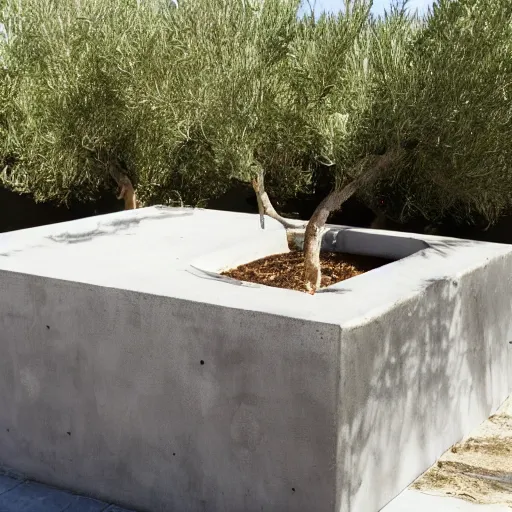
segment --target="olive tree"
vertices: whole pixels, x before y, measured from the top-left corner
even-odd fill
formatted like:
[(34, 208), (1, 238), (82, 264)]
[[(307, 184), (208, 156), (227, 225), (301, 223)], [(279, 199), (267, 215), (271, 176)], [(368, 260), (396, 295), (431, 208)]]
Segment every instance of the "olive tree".
[[(441, 0), (436, 2), (423, 21), (413, 17), (405, 23), (400, 23), (401, 16), (394, 15), (374, 23), (376, 38), (374, 64), (379, 67), (378, 91), (374, 108), (374, 122), (376, 126), (376, 139), (383, 148), (390, 147), (399, 140), (401, 146), (408, 149), (407, 156), (387, 179), (380, 181), (395, 197), (395, 204), (390, 205), (399, 221), (415, 214), (435, 222), (447, 214), (463, 220), (478, 218), (493, 223), (504, 210), (510, 209), (512, 196), (511, 165), (511, 125), (512, 5), (506, 1)], [(364, 191), (364, 199), (374, 206), (379, 191), (374, 188)], [(397, 30), (397, 22), (403, 29)]]
[[(278, 196), (292, 195), (305, 186), (309, 178), (308, 169), (304, 161), (304, 155), (308, 133), (303, 121), (303, 117), (287, 78), (287, 71), (290, 65), (290, 53), (297, 34), (297, 12), (299, 5), (296, 0), (271, 0), (248, 2), (224, 1), (205, 2), (201, 5), (206, 19), (202, 32), (194, 39), (194, 44), (199, 46), (198, 52), (207, 60), (201, 73), (201, 81), (208, 81), (208, 106), (202, 109), (210, 114), (207, 123), (211, 146), (219, 165), (230, 178), (261, 185), (264, 174)], [(266, 195), (258, 194), (259, 202)]]
[(413, 128), (417, 145), (411, 184), (411, 201), (427, 217), (435, 218), (439, 213), (449, 210), (459, 217), (466, 218), (476, 215), (493, 223), (505, 209), (510, 208), (512, 199), (512, 149), (510, 142), (512, 135), (512, 4), (505, 0), (489, 2), (482, 0), (440, 0), (434, 7), (419, 38), (414, 46), (416, 77), (416, 97), (408, 99), (412, 107), (404, 114)]
[(1, 153), (16, 155), (16, 160), (3, 172), (3, 183), (16, 190), (31, 193), (38, 200), (68, 201), (72, 197), (92, 199), (99, 188), (109, 186), (114, 177), (128, 208), (135, 206), (135, 189), (143, 202), (172, 202), (175, 198), (192, 205), (223, 192), (234, 177), (246, 179), (256, 166), (272, 167), (273, 183), (280, 195), (294, 193), (306, 179), (291, 131), (299, 132), (298, 117), (294, 115), (280, 68), (287, 55), (287, 45), (294, 36), (298, 3), (288, 0), (244, 2), (199, 0), (181, 2), (178, 8), (164, 1), (104, 0), (57, 2), (50, 0), (7, 0), (2, 16), (12, 36), (7, 50), (8, 72), (1, 92), (11, 98), (2, 110), (9, 136), (3, 139)]
[(104, 180), (104, 174), (111, 174), (122, 188), (130, 185), (129, 179), (118, 167), (111, 156), (118, 146), (129, 142), (131, 129), (121, 114), (126, 84), (121, 73), (114, 73), (106, 55), (112, 45), (103, 46), (109, 36), (118, 39), (114, 34), (107, 34), (102, 18), (109, 15), (127, 17), (127, 10), (116, 9), (111, 13), (95, 2), (58, 3), (44, 0), (20, 2), (15, 0), (6, 3), (3, 16), (9, 32), (9, 42), (6, 54), (8, 85), (11, 101), (6, 118), (10, 136), (3, 148), (4, 152), (16, 155), (16, 163), (4, 172), (4, 182), (19, 191), (32, 193), (37, 200), (66, 200), (72, 195), (86, 199)]
[[(511, 202), (511, 6), (507, 0), (439, 0), (424, 19), (408, 13), (404, 5), (394, 6), (384, 17), (373, 18), (368, 0), (347, 0), (341, 14), (300, 15), (297, 0), (182, 0), (177, 7), (165, 0), (77, 0), (70, 2), (44, 0), (5, 0), (1, 19), (8, 36), (2, 50), (0, 122), (3, 183), (17, 190), (29, 192), (39, 200), (90, 199), (103, 187), (116, 183), (128, 209), (136, 206), (135, 189), (141, 201), (196, 204), (225, 190), (233, 178), (252, 183), (258, 200), (262, 227), (265, 213), (289, 228), (304, 228), (305, 286), (313, 294), (320, 285), (320, 242), (329, 214), (355, 193), (373, 207), (384, 186), (396, 193), (401, 218), (416, 211), (433, 220), (448, 210), (463, 216), (480, 215), (492, 222)], [(323, 173), (335, 186), (306, 223), (281, 217), (271, 203), (266, 188), (281, 198), (307, 190), (315, 172)]]
[[(316, 110), (308, 97), (310, 120), (318, 136), (314, 144), (318, 154), (336, 180), (335, 189), (321, 203), (305, 227), (305, 284), (312, 293), (320, 284), (319, 250), (321, 235), (329, 214), (354, 193), (359, 193), (371, 206), (384, 184), (400, 198), (400, 217), (404, 218), (416, 211), (426, 218), (435, 220), (447, 212), (465, 218), (478, 215), (492, 222), (512, 204), (511, 134), (512, 105), (510, 101), (512, 53), (512, 5), (505, 0), (490, 2), (483, 0), (439, 0), (424, 20), (408, 13), (403, 6), (397, 6), (381, 19), (368, 17), (346, 52), (337, 52), (344, 57), (322, 62), (322, 52), (315, 52), (315, 59), (300, 58), (303, 66), (315, 66), (334, 77), (329, 83), (321, 72), (301, 74), (301, 85), (313, 87), (315, 83), (325, 86), (322, 107)], [(310, 43), (303, 37), (298, 40), (312, 48), (320, 46), (326, 17), (315, 24)], [(359, 6), (354, 2), (344, 15), (355, 22)], [(332, 33), (325, 39), (331, 43), (337, 39)], [(333, 26), (339, 28), (339, 18)]]
[[(375, 105), (379, 91), (378, 66), (373, 62), (376, 52), (372, 49), (376, 38), (370, 23), (370, 5), (366, 2), (347, 2), (345, 11), (337, 15), (323, 15), (318, 19), (306, 16), (299, 25), (299, 37), (295, 38), (287, 79), (301, 115), (302, 129), (307, 136), (304, 143), (310, 159), (310, 165), (319, 164), (332, 176), (335, 184), (333, 191), (320, 203), (307, 223), (301, 223), (305, 230), (304, 248), (305, 286), (313, 294), (321, 283), (320, 250), (322, 234), (330, 213), (340, 208), (343, 203), (355, 193), (371, 187), (375, 181), (395, 169), (402, 156), (402, 149), (398, 140), (394, 140), (384, 151), (380, 151), (382, 137), (378, 132), (375, 121)], [(263, 201), (266, 213), (282, 221), (274, 212), (266, 196)], [(296, 226), (285, 219), (283, 223), (288, 227)]]
[[(183, 169), (204, 172), (201, 166), (206, 162), (211, 172), (216, 167), (203, 146), (198, 149), (189, 143), (198, 111), (188, 92), (197, 84), (196, 71), (202, 62), (188, 52), (189, 43), (197, 30), (185, 16), (185, 12), (153, 1), (140, 2), (133, 0), (77, 0), (73, 2), (56, 2), (52, 0), (7, 0), (2, 16), (10, 37), (5, 53), (6, 70), (1, 93), (9, 98), (0, 108), (8, 135), (0, 142), (2, 154), (14, 157), (3, 173), (3, 183), (18, 191), (31, 193), (37, 200), (66, 202), (73, 197), (83, 200), (94, 198), (99, 189), (110, 186), (113, 178), (128, 209), (136, 206), (134, 186), (138, 186), (144, 199), (156, 194), (171, 181), (186, 181), (189, 188), (195, 174), (191, 171), (184, 180)], [(215, 190), (218, 180), (212, 179), (210, 188)]]

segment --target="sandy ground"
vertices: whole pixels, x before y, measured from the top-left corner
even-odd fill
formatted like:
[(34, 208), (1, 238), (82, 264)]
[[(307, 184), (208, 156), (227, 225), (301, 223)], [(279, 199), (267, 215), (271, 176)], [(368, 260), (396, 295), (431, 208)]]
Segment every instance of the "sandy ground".
[(438, 462), (412, 484), (411, 489), (434, 495), (461, 499), (474, 504), (486, 504), (501, 505), (512, 509), (512, 395), (507, 400), (498, 411), (460, 443), (455, 445), (442, 456)]

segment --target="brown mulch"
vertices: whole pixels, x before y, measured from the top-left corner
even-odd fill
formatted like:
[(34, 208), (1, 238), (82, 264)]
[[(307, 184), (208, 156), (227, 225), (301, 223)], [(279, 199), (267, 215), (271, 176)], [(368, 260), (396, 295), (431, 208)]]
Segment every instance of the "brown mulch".
[[(263, 258), (224, 272), (221, 274), (238, 280), (300, 291), (305, 291), (304, 282), (304, 274), (303, 253), (299, 251), (293, 251), (288, 253), (278, 254)], [(390, 263), (390, 260), (367, 256), (339, 253), (321, 252), (322, 279), (321, 286), (323, 288), (356, 276), (384, 265)]]

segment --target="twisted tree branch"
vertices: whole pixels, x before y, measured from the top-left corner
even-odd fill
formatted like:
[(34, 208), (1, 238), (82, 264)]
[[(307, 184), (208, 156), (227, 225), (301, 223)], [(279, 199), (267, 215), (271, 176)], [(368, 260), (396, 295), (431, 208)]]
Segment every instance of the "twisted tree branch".
[(362, 172), (359, 176), (343, 188), (333, 190), (317, 207), (307, 225), (304, 240), (304, 249), (305, 285), (310, 294), (314, 294), (321, 284), (320, 250), (323, 231), (330, 213), (339, 209), (344, 202), (345, 202), (361, 188), (369, 184), (379, 177), (393, 165), (400, 156), (400, 150), (391, 150), (384, 154), (371, 158), (364, 166), (368, 169)]
[(257, 197), (261, 228), (265, 229), (264, 216), (266, 215), (281, 223), (286, 229), (306, 227), (306, 223), (285, 218), (278, 214), (271, 202), (265, 190), (264, 183), (264, 173), (262, 169), (258, 169), (257, 176), (252, 182), (252, 185)]

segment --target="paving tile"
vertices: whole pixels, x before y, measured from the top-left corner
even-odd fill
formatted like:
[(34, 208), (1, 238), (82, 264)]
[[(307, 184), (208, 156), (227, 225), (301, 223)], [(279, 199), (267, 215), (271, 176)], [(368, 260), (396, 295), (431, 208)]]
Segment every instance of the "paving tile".
[(8, 491), (21, 484), (22, 482), (23, 481), (17, 479), (6, 476), (0, 475), (0, 495)]
[(72, 494), (49, 487), (44, 485), (31, 482), (25, 482), (0, 495), (0, 512), (63, 512), (73, 501), (74, 497)]
[(73, 496), (73, 502), (62, 512), (102, 512), (106, 510), (109, 505), (108, 503), (93, 499), (81, 496)]
[(135, 511), (122, 508), (119, 507), (114, 505), (112, 505), (108, 507), (104, 512), (135, 512)]

